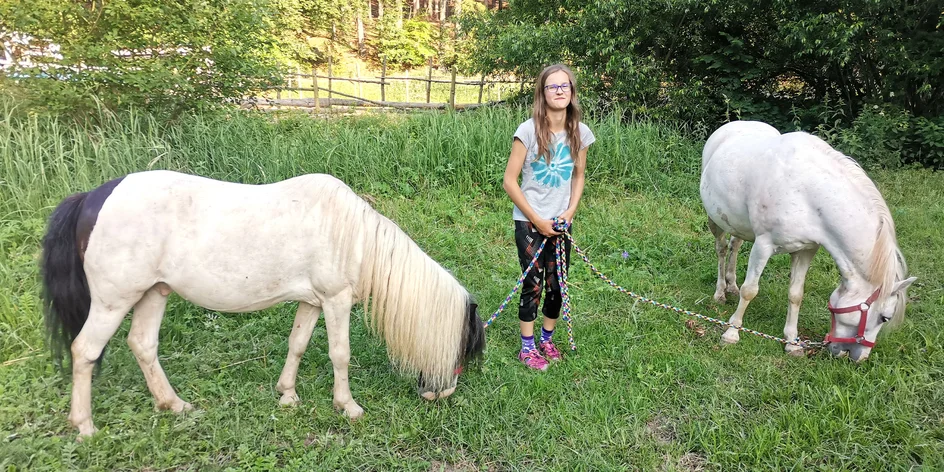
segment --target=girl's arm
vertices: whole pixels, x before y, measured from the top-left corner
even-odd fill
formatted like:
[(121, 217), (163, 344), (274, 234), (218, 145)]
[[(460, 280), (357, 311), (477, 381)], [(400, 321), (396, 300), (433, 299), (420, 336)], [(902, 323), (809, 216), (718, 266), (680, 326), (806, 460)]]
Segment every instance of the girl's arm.
[(572, 223), (576, 211), (583, 193), (585, 181), (585, 172), (587, 159), (587, 153), (589, 146), (579, 151), (574, 166), (572, 177), (570, 205), (560, 217), (566, 220), (568, 224)]
[(527, 151), (523, 143), (518, 139), (514, 139), (510, 156), (506, 168), (503, 179), (503, 187), (513, 202), (532, 223), (543, 236), (550, 237), (561, 234), (553, 230), (553, 222), (550, 220), (542, 219), (532, 208), (527, 201), (518, 183), (518, 177), (520, 174), (526, 157)]

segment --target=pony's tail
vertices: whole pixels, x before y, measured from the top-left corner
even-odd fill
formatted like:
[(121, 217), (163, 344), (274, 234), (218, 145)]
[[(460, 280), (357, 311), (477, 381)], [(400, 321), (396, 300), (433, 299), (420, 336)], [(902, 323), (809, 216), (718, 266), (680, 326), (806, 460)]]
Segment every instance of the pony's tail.
[(49, 220), (46, 234), (42, 242), (43, 247), (40, 270), (43, 284), (42, 294), (45, 324), (47, 332), (47, 342), (57, 366), (62, 368), (63, 351), (67, 352), (71, 360), (71, 345), (83, 327), (89, 315), (90, 305), (90, 293), (79, 248), (77, 243), (76, 230), (82, 207), (88, 193), (78, 193), (64, 199), (53, 212)]

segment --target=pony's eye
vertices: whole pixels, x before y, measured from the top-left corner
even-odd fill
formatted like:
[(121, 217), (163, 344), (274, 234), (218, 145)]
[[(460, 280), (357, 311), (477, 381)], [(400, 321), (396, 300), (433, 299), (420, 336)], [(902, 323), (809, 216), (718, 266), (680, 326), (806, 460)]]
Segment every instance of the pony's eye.
[(891, 318), (889, 317), (884, 316), (880, 316), (880, 319), (882, 323), (885, 323), (891, 320)]

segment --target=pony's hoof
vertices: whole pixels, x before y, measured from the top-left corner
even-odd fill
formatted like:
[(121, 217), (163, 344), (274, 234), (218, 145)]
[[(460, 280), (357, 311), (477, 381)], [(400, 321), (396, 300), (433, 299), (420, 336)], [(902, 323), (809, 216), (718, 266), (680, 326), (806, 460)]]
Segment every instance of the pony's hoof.
[(279, 401), (279, 405), (286, 407), (294, 407), (300, 404), (300, 400), (298, 396), (293, 392), (291, 393), (284, 393), (281, 397)]
[(193, 406), (189, 403), (184, 401), (179, 398), (173, 400), (168, 402), (160, 403), (155, 406), (155, 410), (160, 411), (165, 410), (170, 411), (174, 413), (181, 413), (194, 410)]
[(89, 421), (89, 425), (78, 426), (79, 432), (76, 438), (76, 442), (80, 443), (87, 439), (90, 439), (98, 430)]
[(786, 351), (787, 355), (794, 357), (804, 357), (806, 353), (802, 347), (795, 346), (787, 346)]
[(354, 404), (354, 405), (344, 409), (344, 415), (348, 417), (351, 420), (356, 420), (364, 416), (364, 410), (358, 405)]
[(735, 330), (729, 330), (722, 335), (721, 339), (721, 343), (725, 345), (729, 345), (736, 344), (739, 340), (739, 333)]
[(723, 304), (726, 303), (726, 297), (724, 293), (722, 292), (716, 292), (712, 297), (715, 302), (719, 304)]

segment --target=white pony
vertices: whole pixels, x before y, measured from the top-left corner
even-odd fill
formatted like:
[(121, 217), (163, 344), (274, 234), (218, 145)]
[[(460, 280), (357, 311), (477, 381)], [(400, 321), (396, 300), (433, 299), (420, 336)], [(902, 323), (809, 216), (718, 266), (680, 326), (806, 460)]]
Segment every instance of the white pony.
[[(874, 184), (855, 161), (831, 148), (826, 142), (807, 133), (798, 132), (781, 135), (775, 128), (760, 122), (740, 121), (726, 124), (712, 134), (704, 146), (700, 191), (710, 228), (715, 237), (718, 260), (718, 278), (714, 298), (722, 304), (726, 294), (738, 294), (735, 271), (737, 252), (743, 240), (754, 241), (737, 309), (728, 322), (739, 327), (748, 305), (758, 292), (758, 281), (769, 258), (774, 254), (791, 253), (789, 301), (784, 334), (788, 340), (797, 339), (798, 314), (804, 291), (805, 277), (813, 257), (821, 245), (825, 248), (837, 264), (842, 280), (828, 300), (833, 324), (826, 339), (832, 352), (837, 355), (847, 352), (855, 361), (866, 360), (885, 321), (903, 318), (906, 301), (906, 289), (916, 278), (906, 278), (907, 266), (897, 244), (894, 223), (886, 203)], [(736, 343), (739, 339), (739, 331), (730, 327), (722, 336), (723, 343)], [(789, 354), (802, 354), (802, 347), (786, 345)]]
[(351, 418), (361, 417), (363, 410), (352, 398), (348, 380), (350, 311), (353, 303), (364, 300), (367, 322), (374, 332), (383, 336), (394, 364), (409, 373), (419, 374), (419, 393), (428, 400), (452, 394), (463, 360), (482, 353), (485, 338), (475, 302), (457, 280), (431, 259), (393, 222), (379, 214), (342, 182), (328, 175), (305, 175), (269, 185), (247, 185), (222, 182), (165, 170), (131, 174), (88, 192), (67, 197), (53, 212), (45, 238), (42, 265), (47, 328), (57, 357), (61, 360), (63, 347), (71, 345), (73, 380), (70, 419), (82, 438), (96, 432), (91, 416), (91, 379), (93, 366), (130, 309), (134, 309), (128, 343), (142, 370), (158, 408), (180, 412), (192, 408), (175, 393), (158, 360), (158, 332), (171, 291), (200, 306), (226, 312), (256, 311), (287, 300), (299, 303), (288, 344), (287, 359), (277, 385), (282, 404), (297, 405), (296, 373), (321, 310), (324, 314), (334, 375), (333, 404)]

